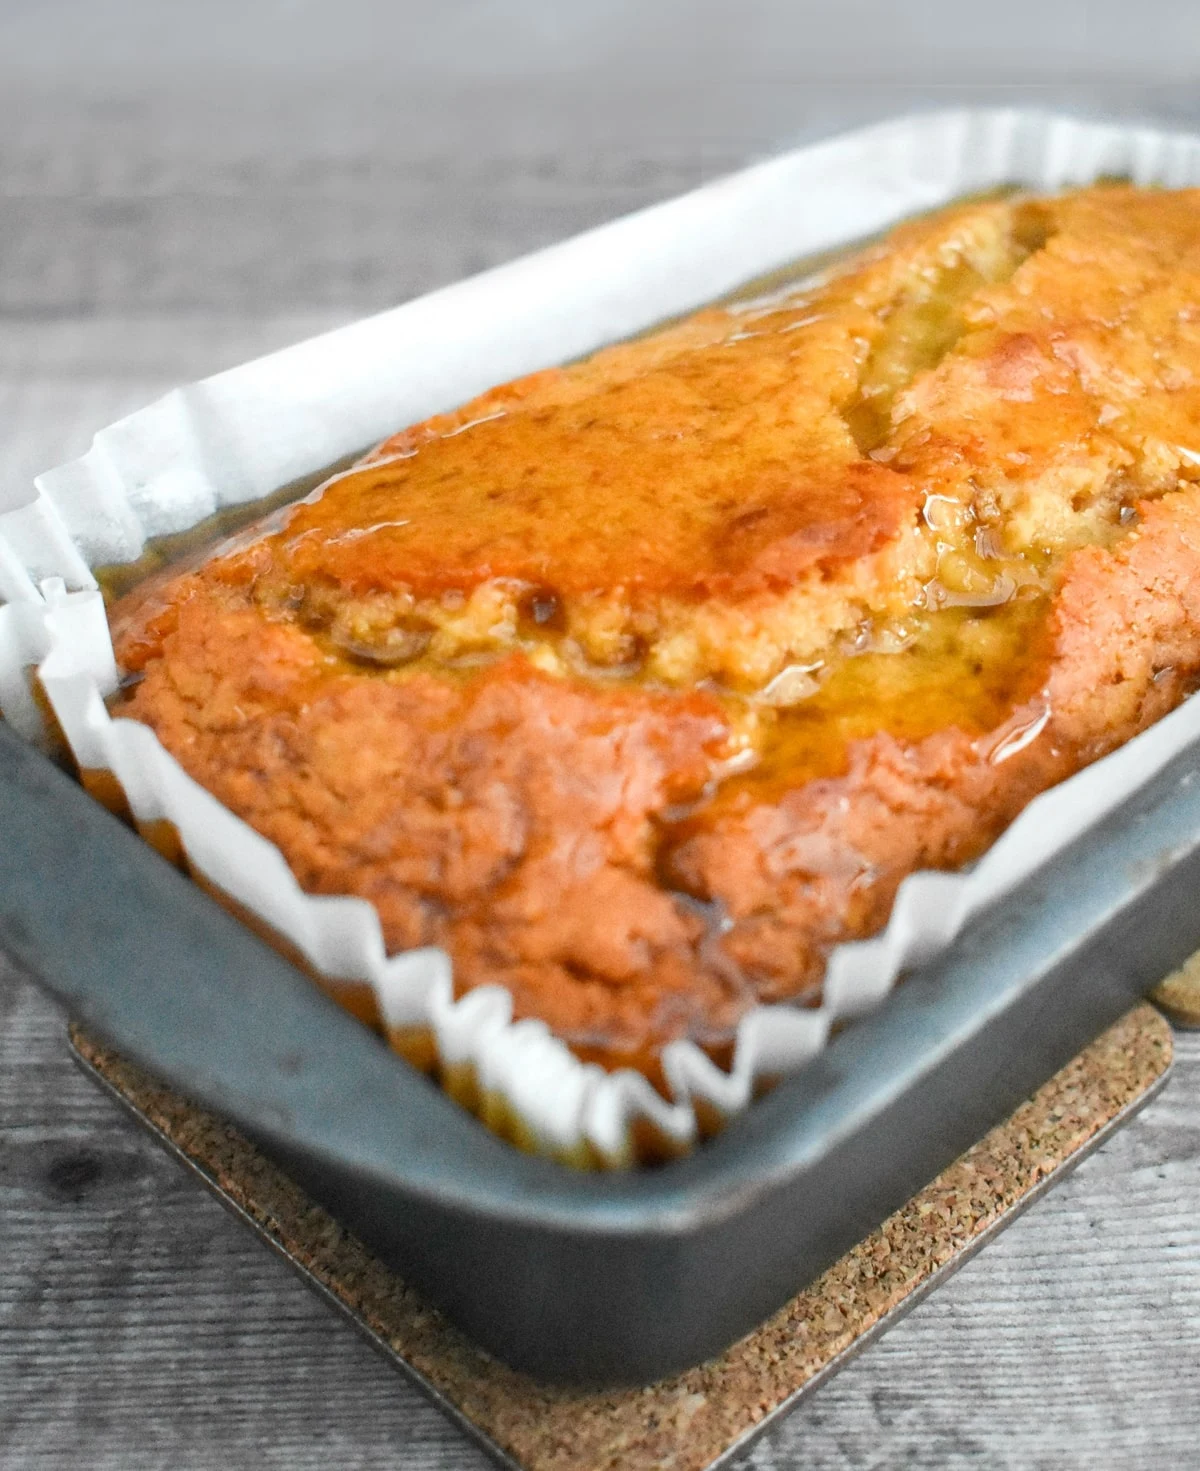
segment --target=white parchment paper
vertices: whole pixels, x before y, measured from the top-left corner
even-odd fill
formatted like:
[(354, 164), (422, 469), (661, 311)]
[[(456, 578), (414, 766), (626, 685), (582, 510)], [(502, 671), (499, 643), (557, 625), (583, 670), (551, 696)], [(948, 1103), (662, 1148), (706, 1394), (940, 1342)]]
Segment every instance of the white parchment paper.
[(278, 851), (185, 775), (146, 726), (110, 718), (103, 702), (118, 678), (93, 566), (136, 560), (151, 537), (188, 529), (224, 506), (251, 502), (510, 377), (571, 358), (714, 299), (752, 278), (967, 193), (1010, 182), (1049, 190), (1115, 173), (1175, 187), (1200, 183), (1200, 138), (1010, 111), (959, 111), (901, 119), (788, 153), (694, 192), (398, 308), (186, 387), (98, 433), (87, 456), (38, 477), (35, 496), (0, 519), (0, 711), (33, 739), (42, 728), (26, 675), (34, 665), (80, 767), (112, 771), (138, 820), (173, 822), (194, 867), (286, 937), (332, 982), (369, 981), (390, 1028), (429, 1028), (443, 1063), (473, 1065), (485, 1093), (517, 1114), (536, 1148), (553, 1155), (623, 1164), (633, 1159), (632, 1124), (641, 1116), (682, 1149), (697, 1138), (696, 1100), (725, 1118), (747, 1106), (757, 1077), (793, 1072), (825, 1045), (832, 1022), (864, 1013), (886, 996), (901, 969), (936, 956), (976, 911), (1012, 887), (1200, 736), (1200, 696), (1118, 751), (1035, 801), (969, 874), (918, 873), (902, 884), (886, 931), (833, 952), (819, 1009), (758, 1008), (739, 1027), (732, 1070), (724, 1073), (690, 1042), (671, 1043), (664, 1060), (671, 1098), (664, 1098), (639, 1075), (582, 1064), (539, 1021), (512, 1022), (510, 996), (500, 987), (481, 987), (455, 1002), (448, 957), (431, 949), (386, 956), (376, 913), (363, 899), (305, 896)]

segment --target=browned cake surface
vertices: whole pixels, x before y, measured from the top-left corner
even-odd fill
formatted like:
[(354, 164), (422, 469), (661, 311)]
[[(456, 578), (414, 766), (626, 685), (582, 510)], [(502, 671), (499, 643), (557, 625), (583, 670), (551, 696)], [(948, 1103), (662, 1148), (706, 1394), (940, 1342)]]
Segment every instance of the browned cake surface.
[(990, 200), (909, 225), (828, 279), (689, 321), (569, 368), (532, 376), (398, 436), (314, 498), (222, 549), (200, 568), (139, 589), (113, 608), (119, 661), (135, 675), (120, 712), (145, 721), (199, 781), (281, 847), (304, 887), (363, 896), (377, 904), (389, 946), (445, 945), (461, 988), (496, 980), (512, 988), (519, 1014), (543, 1016), (582, 1054), (648, 1068), (667, 1039), (689, 1035), (721, 1056), (739, 1016), (758, 999), (816, 998), (829, 947), (882, 926), (899, 880), (916, 867), (955, 867), (978, 855), (1034, 794), (1109, 750), (1178, 703), (1200, 672), (1200, 193), (1110, 187), (1048, 200)]

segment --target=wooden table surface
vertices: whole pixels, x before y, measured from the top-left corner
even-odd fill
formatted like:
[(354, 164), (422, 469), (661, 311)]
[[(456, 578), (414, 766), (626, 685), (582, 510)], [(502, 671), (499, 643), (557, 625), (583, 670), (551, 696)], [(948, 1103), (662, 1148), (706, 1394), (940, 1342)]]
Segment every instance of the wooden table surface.
[[(401, 4), (210, 1), (185, 13), (149, 0), (7, 0), (0, 8), (0, 499), (18, 496), (33, 472), (85, 449), (91, 431), (173, 385), (369, 311), (682, 189), (795, 139), (931, 102), (1017, 100), (1200, 127), (1200, 100), (1190, 82), (1200, 36), (1200, 11), (1190, 4), (992, 6), (993, 31), (946, 1), (897, 7), (861, 0), (819, 13), (779, 0), (736, 3)], [(484, 1466), (484, 1458), (72, 1068), (59, 1009), (0, 958), (0, 1468), (383, 1467), (430, 1471)], [(1200, 1467), (1200, 1034), (1181, 1036), (1169, 1089), (1124, 1132), (752, 1452), (751, 1467)]]

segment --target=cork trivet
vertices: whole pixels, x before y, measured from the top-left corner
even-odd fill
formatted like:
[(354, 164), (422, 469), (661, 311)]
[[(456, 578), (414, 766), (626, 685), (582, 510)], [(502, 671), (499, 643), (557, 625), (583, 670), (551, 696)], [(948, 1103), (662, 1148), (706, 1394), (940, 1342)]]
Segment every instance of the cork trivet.
[(407, 1287), (232, 1128), (181, 1099), (74, 1027), (72, 1042), (83, 1063), (313, 1284), (324, 1291), (454, 1419), (504, 1465), (526, 1471), (650, 1471), (702, 1471), (740, 1455), (754, 1436), (913, 1304), (1141, 1105), (1165, 1077), (1172, 1054), (1170, 1027), (1150, 1005), (1135, 1008), (897, 1213), (753, 1333), (709, 1363), (641, 1391), (584, 1392), (539, 1384), (485, 1354)]
[(1151, 994), (1151, 998), (1178, 1026), (1190, 1029), (1200, 1029), (1200, 952), (1197, 952), (1178, 970), (1164, 980)]

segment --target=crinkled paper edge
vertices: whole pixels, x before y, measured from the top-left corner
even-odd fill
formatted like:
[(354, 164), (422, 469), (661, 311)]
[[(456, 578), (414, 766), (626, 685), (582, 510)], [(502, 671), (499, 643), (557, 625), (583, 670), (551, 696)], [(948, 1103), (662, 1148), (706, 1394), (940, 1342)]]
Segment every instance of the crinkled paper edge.
[[(936, 114), (886, 124), (801, 150), (399, 309), (181, 390), (99, 434), (88, 456), (38, 478), (38, 497), (0, 519), (0, 711), (33, 740), (44, 730), (28, 677), (34, 668), (80, 770), (113, 773), (138, 824), (171, 823), (192, 868), (292, 944), (332, 988), (369, 983), (389, 1033), (429, 1032), (443, 1073), (469, 1069), (479, 1097), (519, 1123), (515, 1135), (528, 1147), (560, 1159), (619, 1167), (635, 1161), (643, 1123), (667, 1150), (687, 1151), (699, 1137), (701, 1116), (710, 1128), (744, 1110), (761, 1082), (794, 1072), (823, 1048), (834, 1023), (869, 1012), (888, 994), (900, 972), (940, 954), (971, 915), (1015, 885), (1200, 736), (1200, 698), (1192, 699), (1125, 747), (1035, 800), (969, 873), (917, 873), (902, 883), (884, 933), (833, 951), (818, 1008), (759, 1007), (742, 1018), (728, 1073), (689, 1041), (671, 1043), (663, 1056), (669, 1099), (630, 1069), (612, 1073), (580, 1061), (538, 1020), (513, 1021), (511, 995), (501, 986), (482, 986), (455, 1001), (449, 957), (433, 948), (387, 956), (376, 911), (366, 900), (305, 895), (278, 850), (188, 777), (147, 726), (110, 717), (104, 701), (118, 680), (104, 609), (90, 567), (137, 557), (150, 537), (197, 525), (220, 505), (248, 502), (497, 381), (566, 358), (710, 299), (738, 281), (969, 191), (1014, 181), (1046, 189), (1116, 173), (1175, 186), (1200, 181), (1200, 138), (1009, 111)], [(474, 324), (463, 361), (433, 364), (419, 393), (405, 397), (403, 371), (444, 331), (447, 318)], [(576, 331), (562, 327), (561, 294), (586, 280), (594, 298)], [(647, 279), (628, 285), (639, 265)]]

